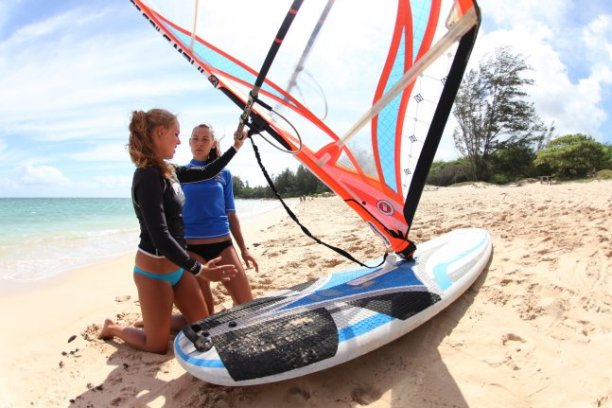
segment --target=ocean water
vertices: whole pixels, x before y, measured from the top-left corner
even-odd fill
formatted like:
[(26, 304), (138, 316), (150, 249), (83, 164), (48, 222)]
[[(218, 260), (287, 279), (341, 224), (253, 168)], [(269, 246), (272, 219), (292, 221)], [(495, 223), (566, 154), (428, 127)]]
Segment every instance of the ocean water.
[[(11, 283), (40, 281), (73, 269), (98, 262), (104, 259), (135, 251), (138, 243), (139, 229), (130, 198), (0, 198), (0, 289), (8, 287)], [(236, 199), (236, 207), (242, 223), (251, 217), (267, 212), (281, 205), (277, 200), (246, 200)]]

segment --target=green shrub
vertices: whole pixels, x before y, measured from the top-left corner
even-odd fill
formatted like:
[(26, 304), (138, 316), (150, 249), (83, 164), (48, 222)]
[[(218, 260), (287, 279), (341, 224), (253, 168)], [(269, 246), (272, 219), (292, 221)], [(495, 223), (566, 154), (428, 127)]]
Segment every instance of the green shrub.
[(439, 186), (446, 186), (471, 180), (469, 164), (463, 159), (458, 159), (458, 160), (446, 162), (444, 161), (437, 161), (433, 163), (427, 178), (427, 184)]
[(513, 181), (517, 178), (504, 174), (499, 174), (499, 173), (491, 176), (490, 182), (496, 184), (507, 184)]
[(603, 169), (605, 170), (601, 170), (596, 173), (596, 178), (599, 179), (603, 179), (607, 180), (608, 179), (612, 179), (612, 170), (608, 169)]
[(604, 164), (606, 157), (606, 146), (596, 141), (591, 137), (583, 134), (576, 134), (563, 136), (553, 140), (548, 143), (545, 148), (538, 153), (534, 164), (539, 167), (547, 167), (552, 171), (552, 175), (556, 177), (567, 179), (583, 178), (595, 171), (604, 168)]

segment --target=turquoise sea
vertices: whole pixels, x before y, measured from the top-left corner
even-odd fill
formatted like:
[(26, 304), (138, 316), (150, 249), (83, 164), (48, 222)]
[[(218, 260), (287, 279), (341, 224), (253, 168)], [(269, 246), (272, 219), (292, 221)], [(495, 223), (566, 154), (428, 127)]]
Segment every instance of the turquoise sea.
[[(135, 251), (138, 241), (139, 229), (130, 198), (0, 198), (0, 289), (6, 288), (17, 282), (27, 282), (40, 281), (72, 269), (98, 262), (104, 259)], [(236, 199), (236, 207), (242, 223), (252, 217), (277, 207), (281, 204), (274, 200), (244, 200)]]

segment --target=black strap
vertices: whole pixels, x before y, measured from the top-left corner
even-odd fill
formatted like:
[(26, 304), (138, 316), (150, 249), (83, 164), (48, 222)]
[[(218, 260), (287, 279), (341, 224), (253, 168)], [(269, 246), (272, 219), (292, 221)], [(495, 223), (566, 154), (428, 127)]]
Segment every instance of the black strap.
[[(285, 209), (287, 213), (300, 227), (304, 233), (318, 243), (325, 246), (352, 261), (364, 267), (370, 268), (372, 269), (377, 268), (384, 264), (388, 254), (385, 253), (382, 260), (378, 265), (372, 266), (367, 265), (358, 260), (345, 250), (329, 244), (312, 235), (312, 233), (301, 223), (297, 217), (287, 205), (282, 198), (275, 187), (271, 178), (262, 163), (258, 148), (254, 142), (252, 137), (249, 137), (253, 146), (254, 152), (259, 166), (270, 187)], [(254, 128), (251, 128), (251, 133), (252, 132)]]

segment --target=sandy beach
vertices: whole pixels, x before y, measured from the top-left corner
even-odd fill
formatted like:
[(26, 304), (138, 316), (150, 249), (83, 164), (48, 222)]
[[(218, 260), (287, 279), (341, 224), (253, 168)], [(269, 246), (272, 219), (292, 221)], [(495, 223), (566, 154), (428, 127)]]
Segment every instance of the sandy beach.
[[(95, 337), (105, 316), (129, 325), (139, 319), (139, 307), (132, 277), (133, 253), (51, 278), (33, 289), (1, 296), (2, 332), (0, 339), (0, 407), (357, 407), (612, 407), (612, 180), (553, 184), (527, 183), (502, 187), (478, 183), (446, 188), (426, 187), (411, 232), (418, 243), (459, 227), (480, 227), (491, 231), (494, 248), (492, 263), (470, 290), (439, 315), (407, 335), (367, 355), (331, 369), (292, 380), (267, 385), (231, 388), (203, 383), (184, 371), (170, 353), (164, 356), (135, 351), (118, 341), (102, 341)], [(247, 270), (256, 297), (352, 265), (305, 235), (280, 208), (242, 223), (244, 235), (260, 265), (260, 271)], [(315, 236), (346, 249), (358, 258), (366, 261), (381, 256), (384, 249), (372, 232), (337, 197), (321, 197), (295, 203), (296, 214)], [(215, 292), (218, 309), (231, 306), (231, 298), (218, 287)]]

